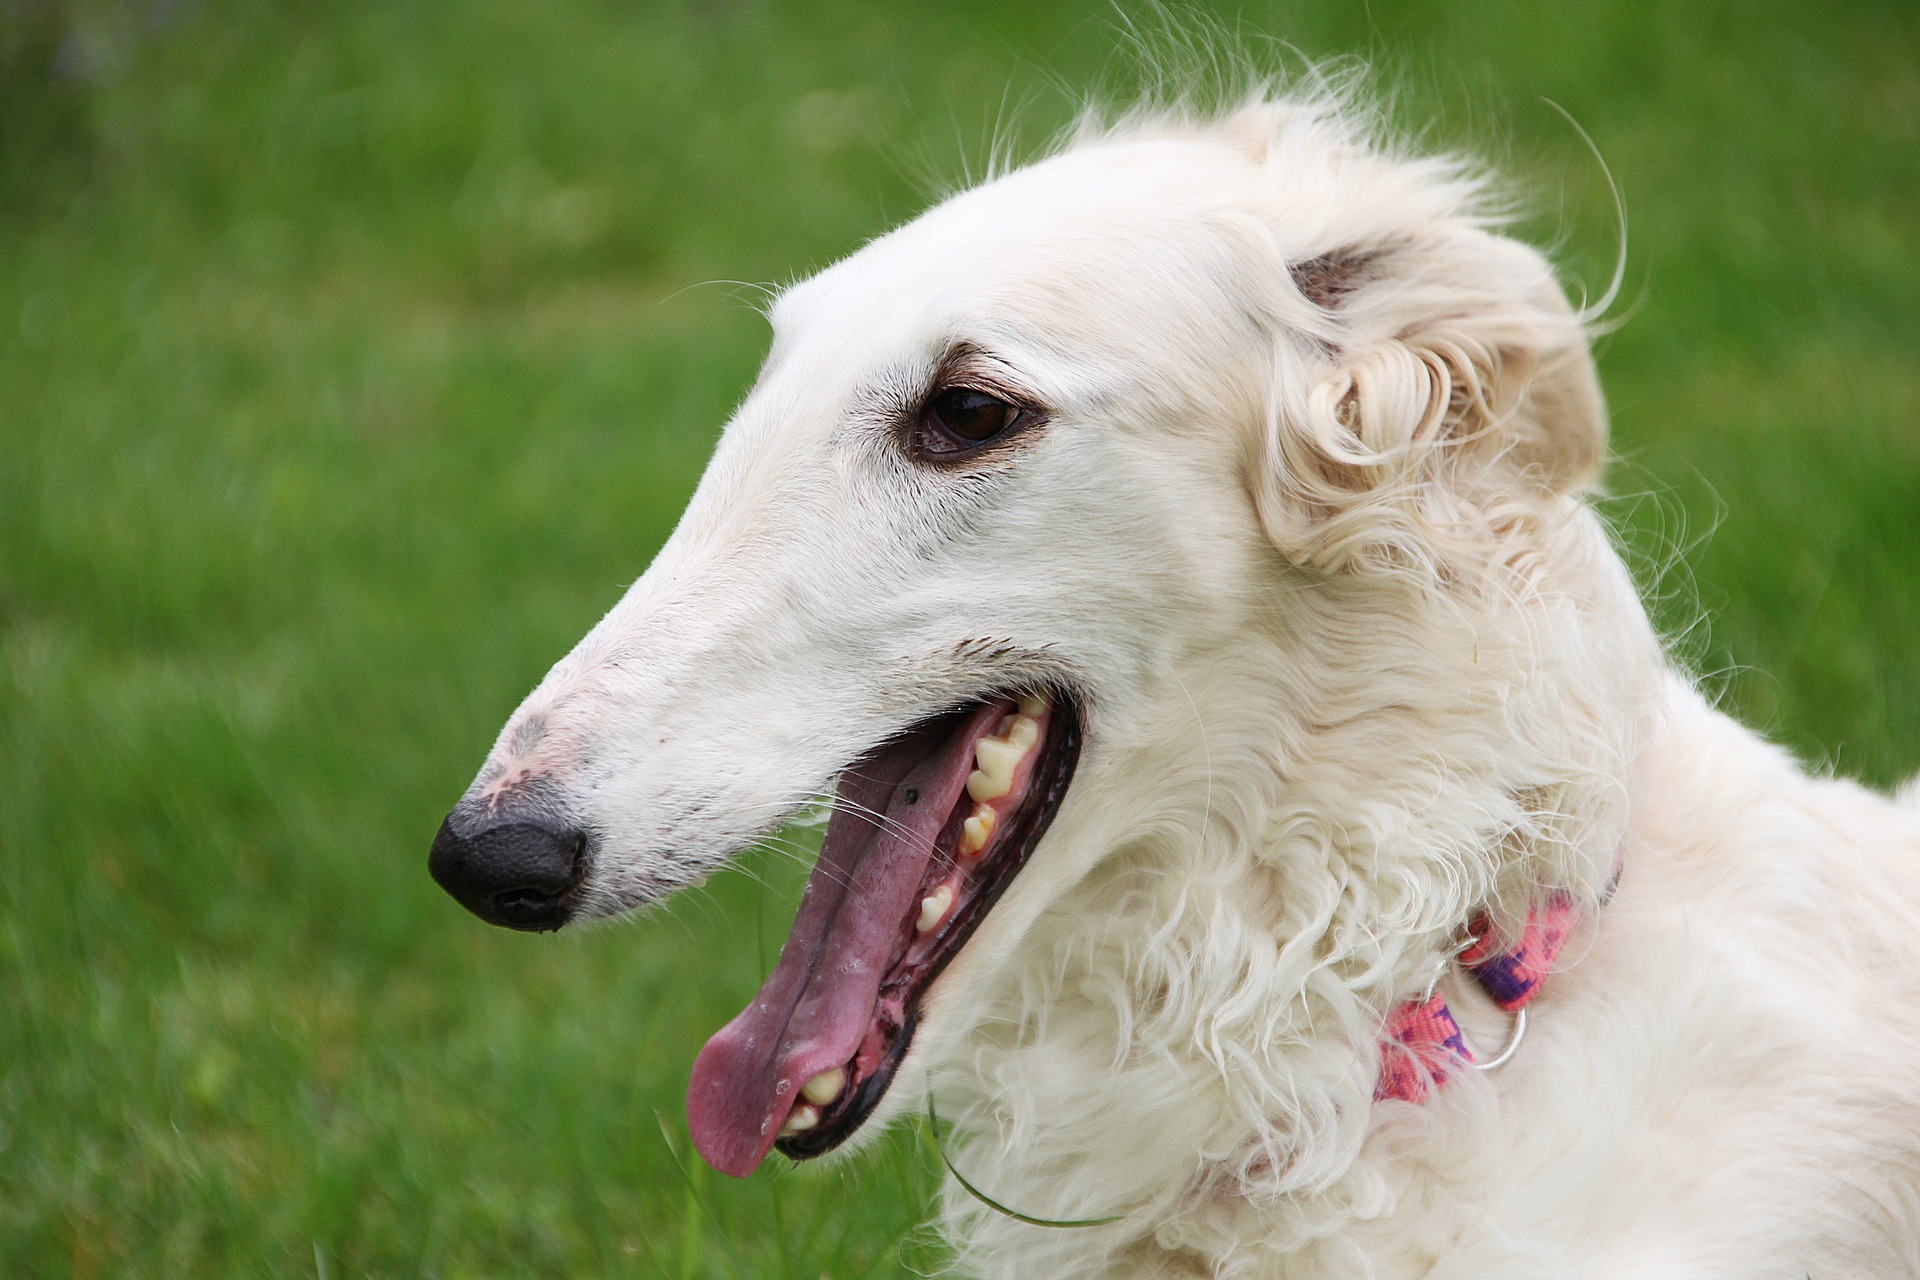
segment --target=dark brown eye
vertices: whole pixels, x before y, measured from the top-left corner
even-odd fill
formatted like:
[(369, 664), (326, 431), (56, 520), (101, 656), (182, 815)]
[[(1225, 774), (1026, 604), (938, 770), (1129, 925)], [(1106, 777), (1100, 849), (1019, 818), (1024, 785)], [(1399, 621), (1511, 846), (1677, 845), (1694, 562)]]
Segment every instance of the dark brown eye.
[(970, 388), (954, 387), (938, 393), (928, 401), (923, 413), (923, 420), (933, 438), (927, 442), (934, 450), (959, 451), (987, 442), (1007, 431), (1019, 417), (1020, 409), (991, 395)]

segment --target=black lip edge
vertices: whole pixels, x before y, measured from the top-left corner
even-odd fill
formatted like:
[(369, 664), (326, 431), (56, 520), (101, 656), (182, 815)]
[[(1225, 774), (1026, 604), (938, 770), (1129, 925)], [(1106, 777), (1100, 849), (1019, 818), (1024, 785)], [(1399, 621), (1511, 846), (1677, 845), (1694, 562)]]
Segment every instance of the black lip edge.
[(1056, 708), (1068, 714), (1055, 716), (1049, 730), (1048, 773), (1040, 804), (1022, 807), (1017, 843), (1007, 851), (1005, 869), (967, 903), (950, 936), (952, 941), (933, 958), (922, 979), (906, 1000), (903, 1020), (878, 1068), (847, 1095), (824, 1110), (818, 1126), (805, 1132), (777, 1139), (773, 1147), (794, 1162), (816, 1158), (838, 1148), (863, 1126), (886, 1094), (911, 1045), (920, 1017), (920, 1004), (952, 959), (964, 949), (977, 927), (1024, 868), (1058, 812), (1075, 774), (1084, 734), (1077, 702), (1063, 691), (1054, 690)]

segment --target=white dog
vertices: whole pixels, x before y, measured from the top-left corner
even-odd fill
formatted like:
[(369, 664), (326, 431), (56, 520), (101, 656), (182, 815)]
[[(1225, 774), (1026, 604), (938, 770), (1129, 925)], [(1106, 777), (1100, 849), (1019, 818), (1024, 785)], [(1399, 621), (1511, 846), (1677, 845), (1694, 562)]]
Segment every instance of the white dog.
[(936, 1096), (968, 1180), (1026, 1216), (1110, 1222), (1067, 1230), (1015, 1220), (949, 1186), (942, 1217), (963, 1273), (996, 1277), (1887, 1277), (1920, 1274), (1920, 810), (1823, 778), (1720, 715), (1671, 668), (1601, 522), (1582, 499), (1602, 468), (1607, 426), (1584, 328), (1540, 252), (1503, 236), (1471, 169), (1393, 150), (1350, 108), (1325, 99), (1253, 101), (1216, 119), (1145, 112), (944, 203), (779, 298), (770, 354), (676, 532), (646, 574), (522, 704), (434, 846), (434, 874), (480, 916), (523, 929), (618, 913), (695, 883), (815, 798), (837, 794), (821, 855), (775, 973), (694, 1063), (688, 1117), (700, 1152), (726, 1173), (820, 1154)]

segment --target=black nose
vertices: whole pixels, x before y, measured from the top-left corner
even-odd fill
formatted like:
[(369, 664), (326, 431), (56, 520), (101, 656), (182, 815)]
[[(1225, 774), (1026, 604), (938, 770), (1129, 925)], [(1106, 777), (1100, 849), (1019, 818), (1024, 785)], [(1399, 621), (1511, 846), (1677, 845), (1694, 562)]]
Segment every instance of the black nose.
[(579, 884), (584, 868), (585, 835), (579, 831), (557, 830), (522, 819), (491, 825), (474, 825), (461, 835), (454, 824), (458, 811), (443, 822), (430, 851), (429, 870), (435, 880), (462, 905), (487, 922), (528, 932), (560, 929), (572, 913), (569, 893)]

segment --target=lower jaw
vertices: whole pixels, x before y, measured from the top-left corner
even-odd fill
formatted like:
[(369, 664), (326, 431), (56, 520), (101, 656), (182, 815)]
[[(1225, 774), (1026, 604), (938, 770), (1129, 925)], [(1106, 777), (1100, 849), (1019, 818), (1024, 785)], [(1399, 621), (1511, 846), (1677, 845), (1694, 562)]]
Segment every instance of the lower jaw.
[(884, 1099), (900, 1066), (910, 1049), (919, 1018), (917, 1005), (910, 1005), (879, 1069), (852, 1085), (814, 1129), (780, 1138), (775, 1142), (775, 1150), (797, 1162), (825, 1155), (845, 1143), (859, 1131)]
[[(1063, 694), (1054, 693), (1054, 708), (1039, 768), (1031, 782), (1027, 799), (1011, 817), (994, 860), (995, 874), (962, 908), (951, 944), (931, 957), (920, 972), (883, 981), (876, 1022), (868, 1035), (880, 1034), (885, 1043), (872, 1069), (850, 1081), (840, 1096), (822, 1110), (816, 1127), (777, 1138), (773, 1148), (796, 1162), (827, 1154), (850, 1139), (880, 1105), (911, 1048), (924, 997), (1023, 868), (1051, 824), (1071, 782), (1082, 746), (1079, 707)], [(897, 1020), (880, 1016), (880, 1011), (896, 1001), (900, 1011)]]

